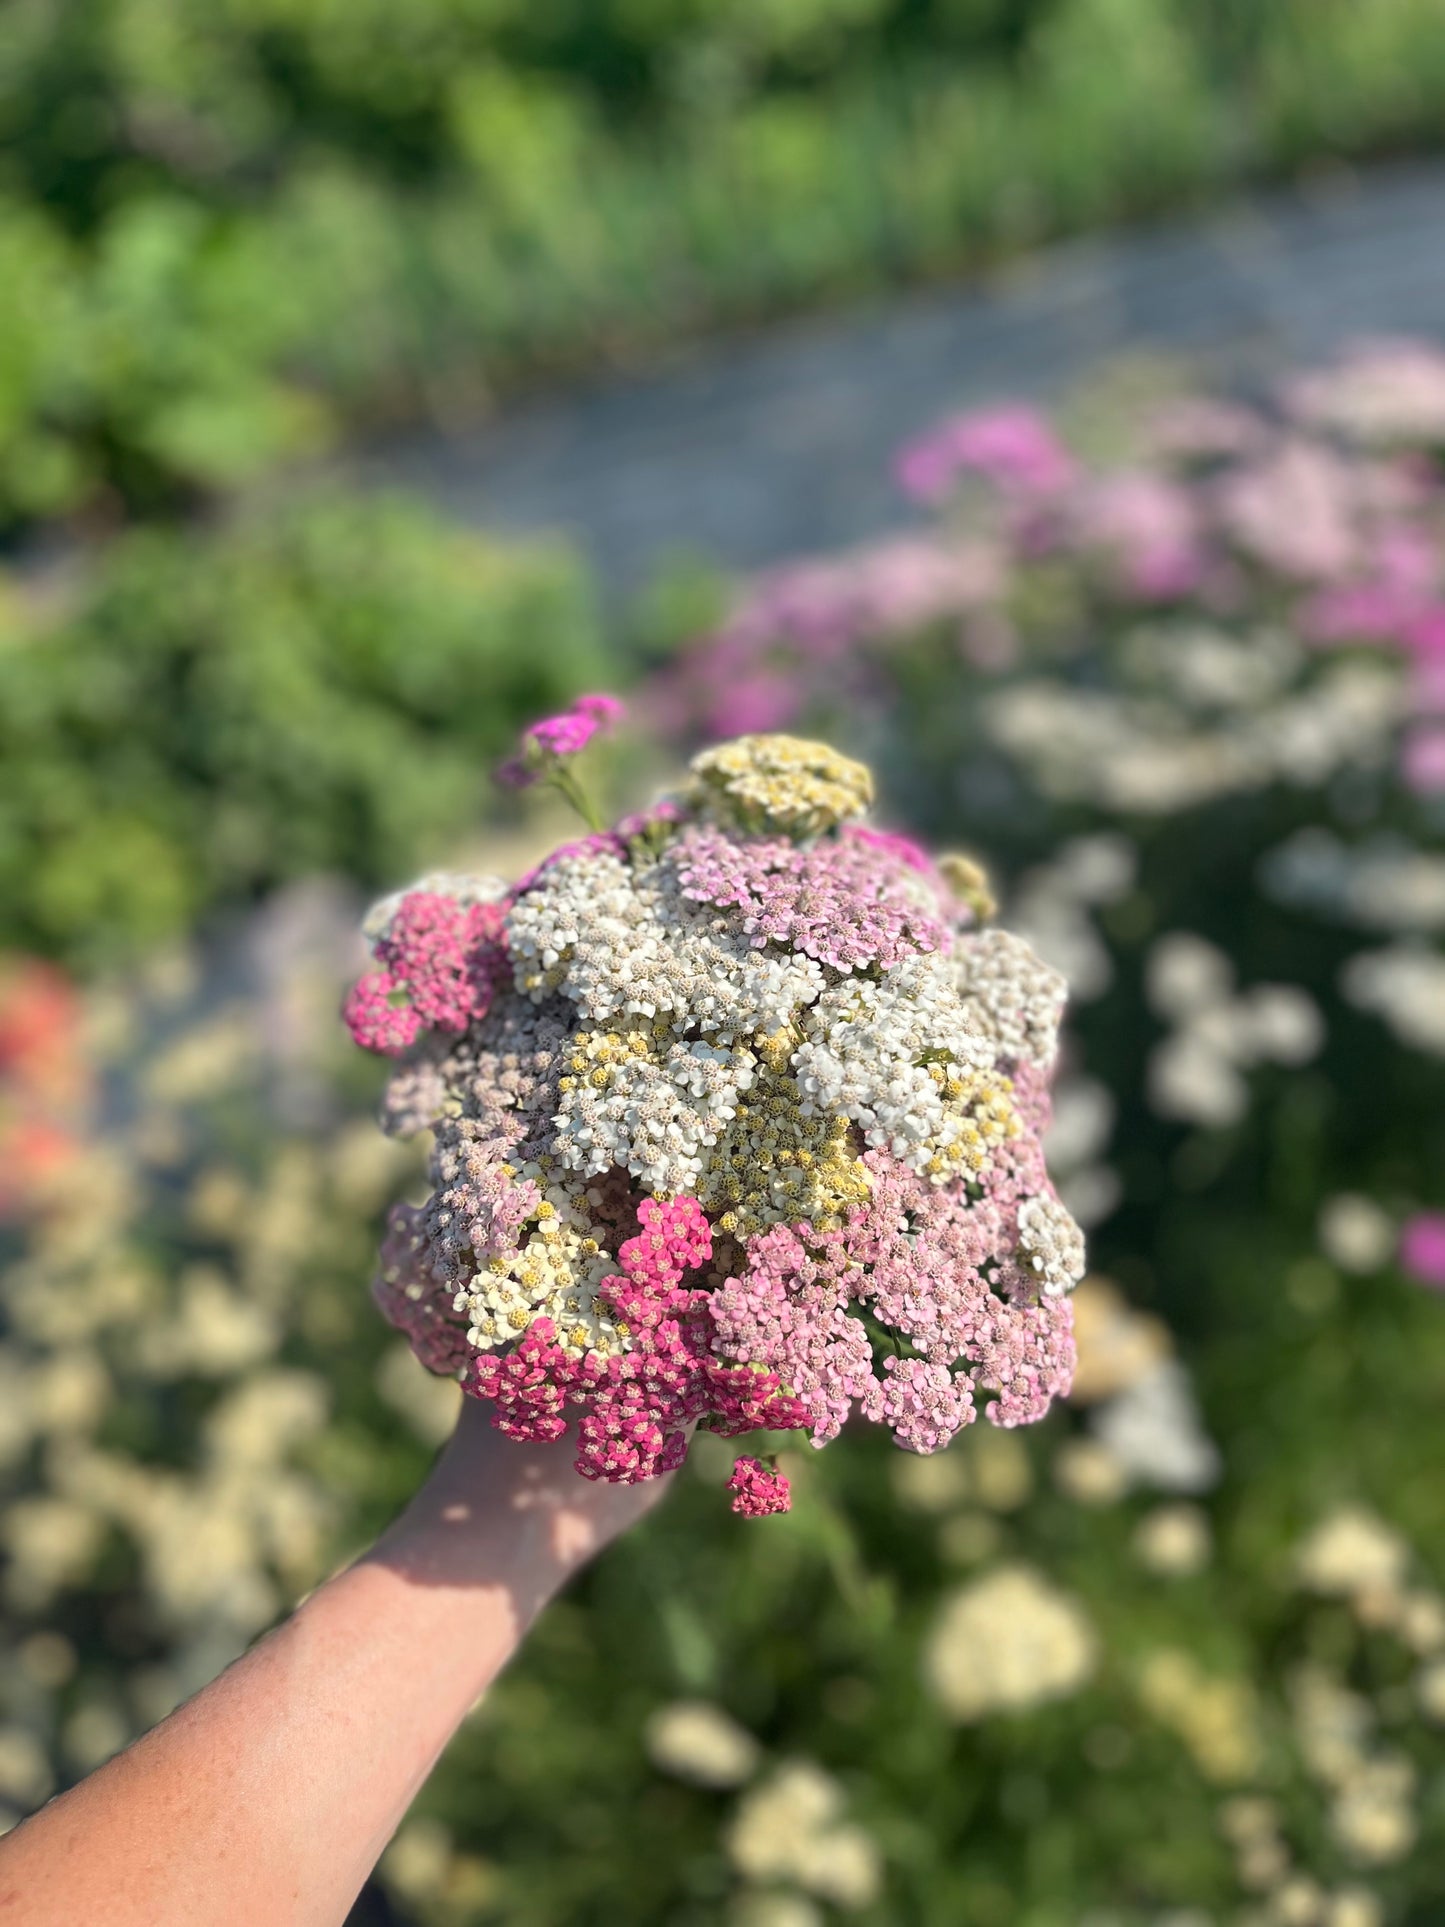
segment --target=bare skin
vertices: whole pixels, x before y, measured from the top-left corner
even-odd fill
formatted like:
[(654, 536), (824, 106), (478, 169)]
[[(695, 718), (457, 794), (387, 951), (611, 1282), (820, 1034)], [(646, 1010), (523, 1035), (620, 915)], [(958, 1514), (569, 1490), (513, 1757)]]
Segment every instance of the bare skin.
[(572, 1470), (569, 1444), (524, 1446), (493, 1432), (485, 1408), (468, 1399), (454, 1436), (415, 1499), (368, 1553), (309, 1597), (294, 1615), (150, 1733), (0, 1841), (0, 1922), (6, 1927), (73, 1927), (81, 1921), (124, 1927), (337, 1927), (459, 1722), (498, 1674), (546, 1603), (582, 1564), (654, 1505), (667, 1480), (630, 1487), (587, 1483)]

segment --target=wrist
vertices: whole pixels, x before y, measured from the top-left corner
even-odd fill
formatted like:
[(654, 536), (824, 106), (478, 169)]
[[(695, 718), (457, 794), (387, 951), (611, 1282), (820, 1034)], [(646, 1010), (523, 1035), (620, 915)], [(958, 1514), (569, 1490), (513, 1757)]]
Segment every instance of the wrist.
[(573, 1568), (556, 1555), (548, 1516), (511, 1504), (507, 1494), (462, 1480), (444, 1455), (412, 1500), (366, 1556), (368, 1561), (384, 1565), (415, 1587), (453, 1595), (506, 1596), (519, 1637), (566, 1580)]
[(671, 1480), (662, 1478), (631, 1486), (593, 1482), (574, 1470), (574, 1442), (523, 1443), (506, 1438), (490, 1424), (490, 1407), (470, 1398), (464, 1404), (456, 1430), (414, 1499), (367, 1556), (367, 1562), (386, 1566), (419, 1587), (442, 1588), (451, 1596), (487, 1593), (493, 1600), (505, 1596), (519, 1636), (579, 1568), (653, 1505)]

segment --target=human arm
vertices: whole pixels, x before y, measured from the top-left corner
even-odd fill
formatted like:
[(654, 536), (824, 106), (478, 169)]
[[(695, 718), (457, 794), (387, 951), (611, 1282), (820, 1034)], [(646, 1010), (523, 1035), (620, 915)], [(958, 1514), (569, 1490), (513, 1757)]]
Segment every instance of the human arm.
[(578, 1567), (655, 1503), (666, 1480), (631, 1487), (591, 1484), (571, 1470), (569, 1445), (517, 1445), (490, 1429), (486, 1407), (468, 1399), (452, 1440), (408, 1509), (365, 1555), (310, 1596), (293, 1615), (153, 1731), (0, 1841), (0, 1922), (5, 1927), (69, 1927), (84, 1919), (131, 1927), (337, 1927), (460, 1720), (499, 1673), (542, 1608)]

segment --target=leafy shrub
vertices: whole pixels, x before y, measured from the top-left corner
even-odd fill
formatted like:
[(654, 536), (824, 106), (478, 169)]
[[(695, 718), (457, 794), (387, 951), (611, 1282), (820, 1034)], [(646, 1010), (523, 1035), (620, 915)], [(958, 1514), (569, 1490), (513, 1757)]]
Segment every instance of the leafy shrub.
[(436, 525), (426, 514), (397, 502), (318, 498), (195, 536), (143, 530), (113, 544), (73, 609), (56, 620), (17, 617), (0, 647), (0, 752), (7, 774), (0, 814), (0, 901), (7, 930), (22, 944), (89, 963), (189, 928), (206, 909), (318, 870), (338, 871), (369, 884), (401, 874), (477, 817), (491, 765), (523, 720), (594, 679), (598, 648), (586, 582), (565, 554), (542, 547), (503, 549)]

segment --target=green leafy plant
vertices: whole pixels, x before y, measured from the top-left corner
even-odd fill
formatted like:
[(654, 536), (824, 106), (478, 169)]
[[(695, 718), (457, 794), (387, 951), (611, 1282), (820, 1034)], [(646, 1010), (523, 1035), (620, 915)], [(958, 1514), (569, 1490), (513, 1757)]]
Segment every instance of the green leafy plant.
[(377, 884), (436, 854), (480, 813), (491, 763), (524, 719), (595, 680), (598, 646), (587, 581), (561, 550), (499, 547), (450, 529), (400, 502), (322, 496), (193, 536), (143, 530), (116, 543), (61, 618), (15, 615), (0, 645), (0, 752), (7, 774), (0, 814), (0, 904), (13, 941), (88, 964), (187, 929), (207, 910), (319, 869)]

